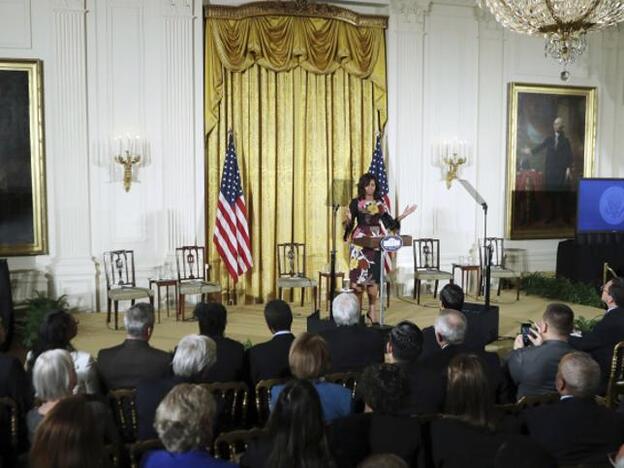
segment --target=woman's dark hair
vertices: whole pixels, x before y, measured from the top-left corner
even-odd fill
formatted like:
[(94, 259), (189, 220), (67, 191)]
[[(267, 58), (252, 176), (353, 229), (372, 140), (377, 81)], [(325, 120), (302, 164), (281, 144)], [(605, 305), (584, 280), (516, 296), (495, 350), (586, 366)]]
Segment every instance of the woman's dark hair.
[(381, 199), (380, 188), (377, 178), (373, 174), (369, 173), (364, 173), (360, 178), (357, 185), (358, 193), (358, 198), (360, 199), (364, 198), (366, 194), (365, 189), (367, 187), (371, 180), (375, 180), (375, 191), (373, 197), (375, 199)]
[(455, 417), (473, 425), (494, 430), (492, 393), (487, 378), (483, 364), (476, 354), (459, 354), (450, 361), (448, 369), (448, 377), (445, 407), (445, 414)]
[(30, 467), (35, 468), (101, 468), (110, 466), (100, 434), (97, 430), (95, 417), (83, 397), (79, 396), (63, 398), (52, 408), (37, 428), (30, 451)]
[(402, 321), (391, 329), (388, 339), (392, 347), (392, 355), (396, 360), (404, 362), (415, 362), (421, 353), (423, 346), (423, 334), (419, 327), (410, 321)]
[(400, 409), (404, 400), (409, 395), (409, 383), (407, 377), (402, 369), (398, 366), (394, 364), (375, 364), (367, 367), (362, 373), (358, 382), (357, 391), (365, 403), (375, 412), (383, 414), (396, 414)]
[(194, 316), (198, 319), (200, 334), (206, 336), (223, 336), (225, 330), (227, 319), (227, 312), (225, 307), (219, 303), (198, 303), (194, 310)]
[(293, 380), (286, 385), (280, 394), (267, 424), (267, 428), (272, 439), (272, 450), (265, 465), (274, 468), (284, 468), (297, 467), (314, 468), (333, 467), (334, 464), (330, 454), (325, 432), (320, 398), (312, 383), (306, 380)]
[(73, 316), (67, 312), (59, 309), (50, 311), (45, 315), (39, 328), (37, 339), (33, 347), (30, 363), (32, 366), (39, 355), (46, 351), (53, 349), (64, 349), (72, 352), (74, 349), (70, 343), (71, 339), (76, 336), (77, 328), (77, 323)]

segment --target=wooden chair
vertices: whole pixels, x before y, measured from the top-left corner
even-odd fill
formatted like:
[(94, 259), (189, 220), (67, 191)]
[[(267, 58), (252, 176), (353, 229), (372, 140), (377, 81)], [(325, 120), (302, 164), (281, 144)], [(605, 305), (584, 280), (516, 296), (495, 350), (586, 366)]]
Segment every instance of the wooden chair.
[[(515, 279), (517, 292), (517, 296), (516, 300), (519, 300), (520, 287), (521, 281), (521, 274), (505, 267), (506, 257), (504, 247), (504, 238), (488, 237), (485, 243), (492, 253), (491, 262), (490, 277), (495, 278), (499, 280), (498, 285), (497, 295), (500, 296), (501, 288), (501, 279)], [(479, 247), (479, 252), (480, 270), (478, 295), (483, 291), (485, 284), (485, 259), (486, 257), (482, 240), (480, 240)]]
[(329, 374), (324, 376), (324, 380), (328, 382), (333, 383), (339, 384), (346, 388), (350, 390), (352, 394), (352, 398), (356, 399), (356, 393), (358, 381), (360, 374), (360, 372), (348, 371), (346, 372), (341, 372)]
[(282, 297), (283, 289), (291, 289), (291, 302), (293, 299), (293, 292), (295, 288), (301, 288), (301, 306), (304, 306), (305, 291), (308, 287), (313, 289), (314, 312), (317, 307), (317, 281), (306, 276), (305, 266), (306, 254), (306, 247), (304, 243), (277, 243), (278, 276), (277, 281), (278, 293), (280, 300)]
[(249, 397), (249, 389), (246, 383), (242, 382), (216, 382), (200, 384), (208, 389), (219, 403), (222, 411), (217, 422), (217, 426), (220, 431), (229, 431), (245, 427), (247, 420), (247, 416)]
[(159, 439), (151, 439), (142, 441), (129, 445), (128, 449), (128, 453), (130, 464), (130, 468), (139, 468), (141, 460), (146, 453), (153, 450), (157, 450), (164, 449), (164, 445), (162, 443)]
[(610, 408), (615, 409), (619, 402), (620, 396), (624, 394), (624, 341), (620, 341), (614, 347), (611, 365), (610, 375), (607, 386), (606, 399), (606, 405)]
[(118, 330), (118, 317), (119, 301), (130, 301), (133, 306), (137, 299), (147, 298), (153, 306), (153, 297), (151, 289), (136, 287), (135, 274), (134, 254), (133, 250), (116, 250), (103, 253), (103, 260), (106, 277), (107, 295), (107, 325), (111, 320), (111, 304), (114, 304), (114, 322), (115, 330)]
[(19, 440), (19, 409), (17, 403), (11, 397), (0, 397), (0, 422), (2, 422), (2, 429), (0, 429), (0, 441), (2, 444), (9, 443), (12, 452), (17, 455)]
[(108, 394), (109, 403), (111, 408), (114, 421), (119, 431), (123, 443), (128, 444), (136, 442), (138, 433), (137, 414), (135, 400), (136, 392), (134, 388), (129, 388), (125, 389), (119, 389), (111, 390)]
[(202, 302), (204, 302), (208, 294), (217, 293), (221, 292), (221, 285), (217, 283), (209, 281), (209, 272), (210, 266), (205, 263), (205, 250), (203, 246), (192, 245), (176, 248), (176, 259), (178, 290), (178, 300), (176, 316), (176, 320), (180, 319), (184, 320), (185, 300), (186, 295), (201, 295)]
[(524, 396), (519, 399), (516, 404), (523, 409), (531, 408), (546, 405), (553, 404), (560, 401), (560, 395), (555, 392), (546, 394), (529, 396)]
[(255, 399), (257, 416), (259, 425), (264, 426), (270, 414), (270, 406), (271, 390), (274, 386), (287, 383), (290, 379), (288, 378), (276, 378), (261, 380), (256, 384), (255, 391)]
[(413, 298), (417, 299), (417, 303), (420, 304), (421, 281), (435, 281), (433, 298), (436, 299), (439, 282), (441, 280), (447, 280), (452, 281), (453, 276), (451, 272), (444, 271), (440, 270), (440, 239), (426, 238), (413, 239), (414, 273), (414, 283)]
[(241, 455), (246, 451), (250, 441), (261, 438), (267, 434), (267, 430), (256, 428), (246, 430), (239, 430), (223, 433), (218, 436), (214, 443), (214, 448), (213, 452), (215, 457), (225, 460), (229, 460), (233, 463), (238, 463)]

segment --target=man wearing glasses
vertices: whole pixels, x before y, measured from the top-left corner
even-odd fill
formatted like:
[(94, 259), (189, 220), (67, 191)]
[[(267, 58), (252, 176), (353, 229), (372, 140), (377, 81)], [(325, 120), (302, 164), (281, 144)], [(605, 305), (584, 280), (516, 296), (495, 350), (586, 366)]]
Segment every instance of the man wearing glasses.
[(604, 394), (609, 377), (614, 346), (620, 341), (624, 341), (624, 278), (614, 278), (603, 285), (601, 299), (608, 306), (604, 316), (596, 325), (593, 330), (580, 337), (571, 336), (569, 342), (574, 348), (590, 353), (600, 366), (601, 372), (601, 384), (598, 392)]

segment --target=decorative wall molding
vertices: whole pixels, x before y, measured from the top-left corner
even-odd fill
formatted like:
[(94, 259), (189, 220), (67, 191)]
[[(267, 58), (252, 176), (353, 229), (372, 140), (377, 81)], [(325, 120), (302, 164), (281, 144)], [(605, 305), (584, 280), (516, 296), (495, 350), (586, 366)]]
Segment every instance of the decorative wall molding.
[(30, 49), (32, 45), (31, 28), (32, 17), (31, 10), (31, 0), (0, 0), (0, 48), (9, 48)]
[(194, 17), (193, 9), (194, 11), (194, 0), (161, 0), (161, 10), (163, 16), (183, 16)]
[(431, 0), (390, 0), (390, 7), (391, 19), (399, 22), (399, 24), (408, 25), (423, 25), (425, 17), (430, 11), (432, 2)]

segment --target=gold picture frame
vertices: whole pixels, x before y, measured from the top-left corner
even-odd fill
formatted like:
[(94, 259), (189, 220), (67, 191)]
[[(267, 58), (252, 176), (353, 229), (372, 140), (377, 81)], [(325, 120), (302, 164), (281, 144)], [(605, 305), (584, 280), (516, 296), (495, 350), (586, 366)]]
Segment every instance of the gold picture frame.
[(506, 236), (513, 240), (563, 238), (574, 237), (576, 221), (576, 196), (578, 181), (581, 177), (591, 177), (594, 165), (596, 125), (596, 88), (517, 83), (510, 83), (508, 89), (508, 130), (506, 208)]
[(0, 59), (0, 132), (0, 256), (14, 256), (46, 254), (48, 249), (47, 234), (47, 216), (45, 170), (45, 153), (42, 60)]

